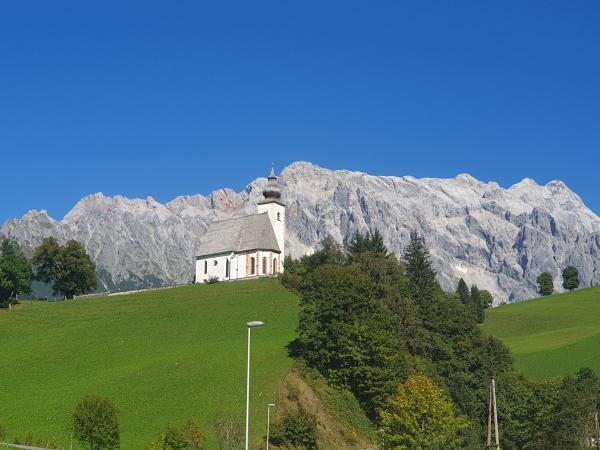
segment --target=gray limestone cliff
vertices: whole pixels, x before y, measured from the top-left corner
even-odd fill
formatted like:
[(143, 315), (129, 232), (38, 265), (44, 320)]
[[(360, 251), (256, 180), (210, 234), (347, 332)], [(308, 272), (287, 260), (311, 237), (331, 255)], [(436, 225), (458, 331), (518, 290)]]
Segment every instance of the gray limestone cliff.
[[(567, 265), (575, 265), (580, 271), (583, 286), (600, 282), (600, 219), (584, 205), (580, 198), (558, 180), (542, 186), (527, 178), (505, 190), (495, 183), (484, 183), (468, 175), (460, 175), (452, 179), (374, 176), (359, 172), (328, 170), (305, 162), (297, 162), (283, 169), (280, 179), (287, 208), (287, 247), (295, 257), (314, 249), (327, 234), (342, 242), (357, 232), (380, 230), (392, 252), (400, 256), (412, 229), (424, 236), (441, 284), (446, 290), (453, 290), (459, 277), (492, 292), (497, 302), (523, 299), (535, 296), (537, 276), (544, 271), (551, 272), (559, 288), (561, 270)], [(15, 237), (29, 253), (47, 236), (54, 236), (60, 241), (76, 239), (83, 243), (96, 261), (103, 288), (108, 291), (186, 282), (192, 279), (195, 252), (203, 232), (211, 221), (253, 212), (267, 179), (260, 178), (250, 183), (241, 194), (228, 189), (218, 190), (207, 196), (197, 195), (178, 197), (164, 205), (152, 199), (132, 199), (95, 194), (84, 198), (60, 221), (54, 220), (44, 211), (30, 211), (21, 218), (7, 221), (0, 229), (0, 234)]]

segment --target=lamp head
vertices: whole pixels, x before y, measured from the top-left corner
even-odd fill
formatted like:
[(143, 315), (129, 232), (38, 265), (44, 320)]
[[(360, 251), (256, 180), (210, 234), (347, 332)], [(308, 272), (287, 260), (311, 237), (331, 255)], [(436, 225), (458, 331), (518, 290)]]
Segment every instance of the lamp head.
[(247, 327), (252, 328), (260, 327), (264, 325), (264, 322), (260, 321), (252, 321), (247, 323)]
[(268, 403), (268, 407), (274, 407), (277, 405), (273, 403), (270, 403), (269, 405)]

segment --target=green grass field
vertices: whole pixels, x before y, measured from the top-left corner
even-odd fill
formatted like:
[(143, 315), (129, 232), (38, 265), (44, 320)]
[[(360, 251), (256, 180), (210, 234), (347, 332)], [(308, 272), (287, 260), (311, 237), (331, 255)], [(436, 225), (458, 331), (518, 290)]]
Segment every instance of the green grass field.
[(512, 351), (516, 365), (526, 375), (533, 378), (557, 377), (573, 373), (581, 367), (590, 367), (600, 373), (600, 286), (503, 306), (488, 310), (484, 327), (485, 331), (500, 338)]
[(252, 441), (258, 446), (266, 425), (266, 404), (276, 400), (278, 383), (292, 364), (284, 346), (294, 337), (297, 320), (297, 298), (272, 278), (210, 285), (195, 285), (123, 296), (78, 300), (58, 303), (25, 302), (14, 311), (0, 313), (0, 423), (7, 428), (9, 439), (32, 432), (34, 438), (58, 437), (68, 449), (70, 415), (81, 396), (94, 393), (109, 397), (117, 406), (120, 416), (122, 448), (128, 450), (143, 449), (167, 424), (180, 425), (189, 416), (199, 420), (207, 437), (207, 448), (216, 448), (212, 425), (218, 416), (231, 414), (243, 419), (245, 413), (246, 321), (263, 320), (267, 326), (253, 331), (252, 348)]

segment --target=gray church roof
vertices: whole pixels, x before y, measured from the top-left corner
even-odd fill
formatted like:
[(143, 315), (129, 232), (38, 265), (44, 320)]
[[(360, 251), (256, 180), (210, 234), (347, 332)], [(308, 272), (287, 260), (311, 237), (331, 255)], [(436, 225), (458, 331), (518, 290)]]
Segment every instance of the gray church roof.
[(260, 213), (211, 223), (201, 239), (198, 257), (222, 253), (239, 252), (250, 250), (270, 250), (278, 252), (281, 251), (278, 244), (271, 222), (267, 213)]

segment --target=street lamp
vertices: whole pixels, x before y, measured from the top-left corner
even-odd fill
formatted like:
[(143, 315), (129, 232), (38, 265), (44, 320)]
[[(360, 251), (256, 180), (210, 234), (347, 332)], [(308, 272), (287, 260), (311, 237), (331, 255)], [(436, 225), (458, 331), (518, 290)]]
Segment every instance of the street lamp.
[(267, 405), (267, 411), (268, 415), (267, 420), (267, 426), (266, 445), (266, 450), (269, 450), (269, 444), (270, 424), (270, 408), (275, 407), (276, 405), (272, 403), (271, 403)]
[(260, 321), (252, 321), (247, 323), (248, 335), (248, 350), (247, 369), (246, 402), (246, 416), (245, 439), (245, 450), (249, 450), (249, 422), (250, 400), (250, 347), (251, 329), (260, 327), (264, 325), (264, 323)]

